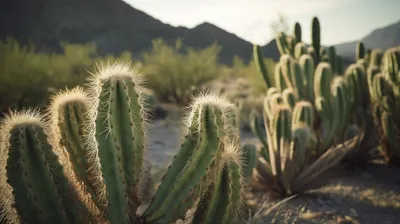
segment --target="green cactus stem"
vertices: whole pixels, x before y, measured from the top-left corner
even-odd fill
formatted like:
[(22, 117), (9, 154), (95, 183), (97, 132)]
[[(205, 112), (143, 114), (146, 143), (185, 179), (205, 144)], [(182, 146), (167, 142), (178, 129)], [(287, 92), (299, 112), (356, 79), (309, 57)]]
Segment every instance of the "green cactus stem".
[[(5, 168), (5, 177), (2, 177), (2, 181), (7, 181), (12, 190), (4, 184), (1, 185), (2, 189), (2, 194), (13, 195), (14, 200), (4, 204), (5, 213), (10, 215), (7, 218), (9, 223), (19, 223), (15, 209), (17, 210), (21, 218), (27, 223), (76, 223), (91, 222), (95, 221), (87, 209), (80, 201), (77, 193), (72, 186), (65, 175), (63, 168), (47, 139), (46, 133), (47, 129), (46, 125), (43, 121), (43, 117), (36, 112), (28, 111), (18, 113), (14, 112), (6, 117), (2, 124), (1, 143), (2, 160), (1, 163)], [(11, 204), (15, 202), (15, 208)]]
[(296, 21), (294, 28), (294, 34), (295, 38), (298, 43), (301, 42), (302, 42), (302, 32), (300, 24), (297, 22)]
[(68, 156), (64, 159), (67, 161), (71, 161), (72, 168), (78, 180), (84, 184), (85, 188), (90, 194), (95, 203), (100, 210), (104, 209), (104, 202), (100, 201), (101, 198), (99, 197), (100, 189), (96, 182), (99, 174), (92, 168), (96, 165), (94, 160), (95, 152), (86, 145), (88, 143), (87, 134), (87, 122), (89, 119), (90, 97), (80, 88), (79, 87), (69, 90), (60, 92), (52, 98), (52, 102), (49, 110), (50, 114), (50, 120), (52, 121), (50, 137), (52, 144), (56, 150), (60, 151), (60, 155), (65, 155), (65, 151)]
[(356, 59), (357, 61), (364, 58), (365, 56), (366, 50), (364, 45), (360, 40), (358, 43), (357, 41), (356, 52)]
[(309, 55), (304, 55), (300, 57), (299, 62), (302, 71), (303, 77), (304, 85), (306, 89), (306, 99), (313, 102), (315, 98), (314, 91), (314, 82), (315, 66), (314, 62), (311, 56)]
[(111, 223), (126, 223), (133, 222), (136, 218), (135, 212), (140, 204), (139, 197), (141, 190), (141, 173), (143, 169), (146, 144), (145, 135), (145, 109), (142, 105), (143, 97), (141, 86), (141, 79), (137, 72), (124, 65), (118, 64), (105, 67), (100, 67), (98, 72), (92, 76), (92, 83), (93, 101), (91, 107), (91, 122), (92, 126), (90, 132), (93, 136), (91, 146), (98, 150), (98, 161), (95, 170), (102, 173), (102, 178), (97, 181), (103, 184), (100, 194), (107, 197), (99, 199), (107, 203), (107, 214)]
[(245, 144), (243, 147), (242, 152), (243, 150), (243, 172), (245, 177), (247, 178), (251, 178), (253, 173), (253, 169), (256, 167), (258, 158), (257, 151), (256, 147), (254, 145), (250, 144)]
[[(213, 180), (212, 176), (217, 172), (217, 164), (219, 163), (222, 153), (226, 147), (224, 139), (228, 129), (232, 127), (225, 121), (226, 113), (234, 105), (219, 98), (207, 96), (209, 97), (200, 97), (194, 100), (195, 103), (191, 106), (191, 111), (187, 119), (187, 127), (189, 130), (184, 142), (164, 177), (153, 199), (143, 215), (146, 222), (157, 222), (168, 223), (175, 220), (181, 216), (181, 211), (189, 208), (184, 209), (180, 206), (192, 196), (190, 194), (195, 188), (197, 192), (205, 191), (211, 183), (209, 181)], [(205, 184), (202, 180), (206, 180)]]
[(320, 52), (321, 46), (321, 34), (320, 25), (319, 21), (317, 17), (314, 17), (312, 20), (312, 33), (311, 37), (312, 41), (312, 46), (314, 50), (315, 54), (315, 64), (318, 65), (320, 61), (321, 56)]
[(272, 87), (272, 82), (270, 79), (267, 69), (263, 60), (264, 60), (264, 57), (262, 56), (261, 47), (257, 45), (254, 45), (253, 50), (253, 54), (255, 62), (257, 69), (262, 75), (267, 87), (267, 88)]
[(242, 163), (241, 155), (235, 147), (228, 146), (221, 157), (225, 158), (220, 162), (219, 168), (221, 171), (217, 173), (218, 175), (208, 189), (207, 193), (202, 197), (194, 214), (193, 223), (219, 223), (223, 224), (240, 223), (241, 216), (240, 213), (242, 196), (243, 192)]

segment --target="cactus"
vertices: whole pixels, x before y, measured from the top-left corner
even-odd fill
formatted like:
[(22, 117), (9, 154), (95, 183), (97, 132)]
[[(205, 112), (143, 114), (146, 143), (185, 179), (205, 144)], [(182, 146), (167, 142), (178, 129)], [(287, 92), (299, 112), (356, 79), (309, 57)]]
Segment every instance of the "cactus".
[(242, 197), (244, 181), (242, 174), (242, 167), (241, 154), (237, 148), (230, 146), (228, 146), (223, 154), (223, 159), (219, 167), (220, 171), (217, 172), (217, 176), (206, 192), (204, 197), (200, 201), (194, 214), (194, 223), (221, 223), (223, 224), (238, 223), (241, 209), (240, 205), (240, 201)]
[(243, 154), (243, 160), (245, 163), (243, 166), (243, 172), (245, 177), (248, 178), (252, 177), (253, 171), (253, 170), (256, 166), (257, 162), (257, 156), (258, 158), (257, 151), (257, 150), (255, 146), (250, 144), (245, 144), (242, 149), (243, 151), (242, 156)]
[(357, 61), (363, 59), (365, 57), (366, 51), (364, 44), (360, 41), (358, 43), (357, 41), (356, 52), (356, 59)]
[(96, 181), (98, 174), (93, 168), (97, 164), (91, 159), (94, 152), (87, 147), (88, 140), (86, 131), (87, 131), (86, 125), (89, 118), (90, 101), (89, 97), (82, 88), (78, 87), (74, 89), (60, 92), (53, 97), (49, 110), (49, 114), (52, 128), (51, 127), (49, 135), (55, 150), (59, 152), (59, 154), (63, 156), (65, 161), (71, 161), (70, 164), (66, 163), (63, 165), (66, 166), (71, 165), (76, 177), (79, 182), (83, 183), (87, 192), (90, 194), (92, 199), (99, 209), (104, 209), (104, 202), (97, 196), (100, 189)]
[(293, 110), (292, 124), (294, 125), (299, 123), (303, 123), (310, 127), (313, 127), (314, 125), (315, 120), (314, 109), (313, 105), (310, 102), (306, 101), (300, 101), (298, 102), (297, 102)]
[[(67, 178), (55, 152), (49, 142), (46, 134), (47, 128), (44, 122), (44, 118), (36, 111), (27, 111), (23, 112), (14, 112), (7, 116), (2, 123), (1, 136), (1, 151), (3, 154), (1, 164), (3, 168), (1, 180), (2, 196), (3, 209), (8, 223), (18, 223), (20, 218), (26, 222), (33, 223), (84, 223), (95, 221), (88, 209), (79, 199), (79, 195)], [(15, 202), (15, 209), (12, 207)]]
[[(306, 181), (316, 181), (316, 176), (310, 174), (326, 161), (324, 172), (343, 161), (370, 160), (369, 152), (377, 146), (377, 127), (372, 121), (372, 116), (380, 118), (383, 111), (398, 109), (395, 96), (400, 96), (398, 62), (399, 56), (397, 48), (387, 51), (381, 60), (379, 51), (366, 49), (360, 41), (357, 48), (357, 63), (351, 65), (345, 70), (343, 58), (336, 54), (336, 50), (333, 46), (327, 47), (321, 46), (320, 26), (318, 18), (314, 17), (312, 21), (312, 44), (308, 47), (297, 38), (281, 33), (276, 38), (277, 45), (281, 55), (280, 59), (275, 68), (275, 85), (268, 88), (264, 102), (264, 110), (263, 119), (266, 135), (261, 130), (262, 124), (253, 129), (263, 144), (255, 175), (256, 181), (269, 188), (288, 194), (308, 189), (314, 184)], [(293, 160), (287, 163), (296, 167), (293, 171), (284, 172), (285, 161), (287, 156), (292, 156), (290, 147), (281, 145), (288, 141), (292, 141), (295, 135), (304, 140), (307, 146), (292, 142), (298, 148), (300, 159), (299, 164), (293, 165)], [(291, 136), (285, 131), (289, 128), (281, 125), (278, 131), (276, 125), (277, 113), (283, 113), (280, 122), (286, 125), (286, 112), (280, 111), (283, 107), (290, 112), (290, 121), (293, 131)], [(373, 82), (380, 73), (387, 79), (386, 84), (379, 87)], [(341, 150), (343, 154), (335, 160), (328, 161), (330, 157)], [(260, 124), (261, 116), (253, 114), (252, 119), (255, 124)], [(372, 99), (379, 99), (381, 108), (370, 103)], [(386, 94), (385, 86), (390, 86), (392, 94)], [(384, 131), (380, 128), (382, 133), (392, 133), (392, 131)], [(313, 177), (306, 178), (306, 172)], [(281, 139), (277, 144), (277, 134)], [(299, 32), (295, 31), (293, 35), (297, 36)], [(394, 120), (392, 112), (390, 118)], [(397, 130), (395, 127), (389, 130)], [(386, 144), (387, 147), (394, 144)], [(296, 24), (295, 29), (300, 25)], [(373, 88), (374, 92), (370, 93)]]
[(383, 53), (382, 52), (380, 49), (375, 49), (371, 51), (369, 64), (371, 68), (372, 67), (375, 66), (379, 66), (381, 65)]
[(400, 109), (400, 78), (398, 74), (400, 73), (400, 49), (392, 48), (385, 52), (380, 60), (381, 62), (380, 66), (376, 65), (371, 67), (368, 75), (369, 89), (371, 97), (371, 105), (375, 124), (378, 128), (381, 134), (379, 148), (385, 159), (390, 165), (400, 167), (400, 153), (399, 149), (400, 141), (400, 117), (398, 116)]
[(302, 32), (300, 24), (296, 22), (294, 28), (294, 36), (297, 42), (302, 42)]
[[(36, 112), (13, 113), (4, 120), (1, 131), (1, 165), (6, 168), (2, 173), (1, 184), (3, 209), (8, 223), (95, 223), (103, 222), (114, 223), (170, 223), (183, 218), (189, 209), (196, 209), (197, 201), (207, 198), (209, 189), (232, 189), (224, 192), (225, 198), (214, 197), (211, 204), (218, 203), (218, 209), (228, 212), (229, 216), (220, 217), (216, 214), (211, 215), (212, 220), (226, 220), (222, 223), (230, 223), (238, 221), (237, 210), (241, 205), (243, 185), (242, 157), (237, 155), (238, 133), (235, 126), (236, 106), (215, 94), (200, 95), (194, 99), (185, 123), (186, 136), (180, 149), (169, 167), (147, 209), (142, 213), (138, 213), (138, 209), (142, 204), (145, 169), (144, 162), (147, 147), (146, 110), (141, 77), (127, 65), (117, 63), (99, 69), (92, 77), (87, 95), (81, 88), (63, 92), (53, 98), (48, 121)], [(202, 218), (191, 220), (195, 223), (202, 222)]]
[(344, 72), (344, 63), (343, 59), (340, 55), (336, 55), (335, 63), (334, 67), (335, 65), (335, 70), (337, 75), (338, 74), (342, 75)]
[(267, 160), (263, 158), (259, 158), (258, 164), (255, 174), (255, 179), (266, 187), (277, 192), (281, 196), (286, 196), (302, 192), (320, 186), (325, 183), (324, 174), (338, 163), (355, 148), (361, 135), (355, 136), (349, 140), (331, 147), (321, 156), (314, 159), (315, 152), (318, 147), (318, 142), (315, 130), (306, 123), (313, 123), (313, 108), (311, 103), (307, 102), (298, 102), (295, 107), (293, 114), (290, 107), (283, 105), (277, 105), (272, 118), (265, 117), (269, 152), (270, 158)]
[(254, 59), (256, 63), (257, 70), (261, 73), (266, 84), (267, 88), (272, 87), (272, 83), (269, 77), (269, 75), (264, 63), (262, 54), (260, 46), (256, 45), (254, 45), (253, 54), (254, 52)]
[(315, 64), (319, 64), (319, 63), (321, 59), (320, 48), (321, 50), (321, 34), (320, 25), (319, 21), (317, 17), (314, 17), (312, 20), (312, 36), (311, 34), (312, 40), (312, 46), (315, 52)]
[(298, 42), (295, 47), (294, 54), (295, 58), (298, 59), (303, 55), (308, 53), (307, 50), (307, 48), (305, 44), (301, 42)]

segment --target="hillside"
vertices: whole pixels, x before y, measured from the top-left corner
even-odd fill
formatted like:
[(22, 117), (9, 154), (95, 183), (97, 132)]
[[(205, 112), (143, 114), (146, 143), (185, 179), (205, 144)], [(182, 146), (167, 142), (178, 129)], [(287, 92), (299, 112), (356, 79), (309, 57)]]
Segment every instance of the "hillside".
[[(175, 27), (160, 21), (120, 0), (1, 0), (0, 5), (0, 40), (8, 36), (12, 36), (22, 43), (32, 42), (42, 51), (56, 52), (61, 50), (59, 43), (63, 41), (71, 43), (95, 43), (99, 55), (112, 54), (118, 54), (124, 51), (131, 51), (135, 58), (140, 57), (141, 53), (150, 49), (152, 45), (152, 40), (156, 38), (163, 38), (167, 43), (173, 44), (177, 38), (181, 38), (184, 46), (198, 49), (206, 47), (216, 42), (222, 47), (219, 62), (230, 65), (235, 54), (247, 62), (252, 59), (252, 44), (212, 24), (205, 22), (191, 29), (184, 27)], [(367, 47), (378, 47), (385, 48), (400, 44), (400, 22), (374, 31), (363, 39)], [(274, 39), (263, 47), (264, 56), (279, 60), (279, 53)], [(355, 42), (337, 45), (338, 53), (349, 57), (354, 54)]]
[[(396, 23), (390, 24), (390, 25), (373, 30), (372, 32), (361, 39), (365, 46), (372, 49), (376, 48), (380, 48), (384, 50), (392, 47), (400, 45), (400, 20)], [(357, 41), (353, 41), (351, 42), (343, 43), (335, 46), (338, 53), (350, 59), (355, 60), (355, 52)]]
[(95, 42), (99, 54), (117, 54), (123, 51), (131, 51), (136, 58), (140, 53), (151, 48), (152, 40), (161, 37), (168, 43), (174, 43), (177, 38), (182, 38), (184, 46), (203, 48), (215, 42), (222, 46), (220, 57), (220, 63), (231, 63), (233, 56), (237, 55), (247, 61), (251, 59), (252, 44), (209, 23), (204, 23), (191, 29), (183, 27), (175, 27), (164, 23), (135, 8), (120, 0), (33, 0), (1, 0), (0, 5), (0, 39), (4, 39), (8, 34), (23, 43), (30, 41), (38, 45), (40, 50), (60, 51), (59, 43), (63, 41), (74, 43), (82, 43)]

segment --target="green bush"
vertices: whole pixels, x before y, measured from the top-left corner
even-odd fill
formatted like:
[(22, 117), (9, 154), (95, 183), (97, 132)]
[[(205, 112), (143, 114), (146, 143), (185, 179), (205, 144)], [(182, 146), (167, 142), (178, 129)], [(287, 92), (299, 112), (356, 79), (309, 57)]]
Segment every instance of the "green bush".
[(117, 61), (130, 61), (131, 57), (130, 53), (124, 53), (119, 57), (108, 56), (103, 58), (96, 56), (96, 50), (95, 46), (90, 44), (84, 45), (62, 43), (64, 54), (46, 53), (38, 53), (33, 45), (24, 46), (20, 44), (13, 38), (8, 38), (4, 41), (0, 41), (0, 111), (6, 111), (9, 109), (20, 109), (23, 107), (43, 107), (48, 101), (49, 94), (55, 89), (61, 88), (72, 87), (83, 83), (89, 74), (88, 71), (92, 72), (94, 67), (95, 62), (100, 63), (108, 61), (112, 62)]
[(190, 97), (197, 92), (197, 88), (203, 84), (208, 82), (220, 76), (221, 67), (218, 63), (218, 54), (221, 48), (214, 44), (207, 48), (197, 51), (190, 48), (183, 51), (181, 42), (178, 39), (174, 47), (170, 47), (161, 39), (157, 39), (153, 41), (153, 49), (149, 52), (145, 53), (143, 59), (143, 66), (142, 70), (146, 77), (147, 83), (147, 87), (154, 90), (156, 95), (160, 101), (169, 102), (174, 102), (181, 105), (184, 105), (190, 101)]
[[(90, 74), (95, 72), (97, 65), (111, 64), (117, 61), (127, 63), (132, 62), (132, 53), (124, 52), (118, 56), (111, 55), (103, 56), (97, 55), (96, 47), (92, 44), (75, 44), (61, 43), (64, 53), (45, 53), (37, 52), (34, 45), (24, 46), (13, 39), (9, 38), (4, 41), (0, 41), (0, 111), (5, 112), (11, 109), (20, 109), (24, 107), (37, 107), (42, 108), (48, 101), (49, 94), (55, 89), (72, 88), (85, 82)], [(198, 50), (182, 47), (181, 41), (177, 40), (175, 46), (171, 46), (161, 39), (155, 39), (152, 50), (143, 54), (143, 61), (135, 63), (140, 72), (144, 73), (146, 80), (145, 87), (151, 89), (157, 99), (162, 102), (172, 102), (181, 105), (185, 105), (189, 102), (191, 97), (200, 91), (210, 87), (210, 81), (222, 78), (242, 77), (249, 80), (252, 84), (252, 95), (261, 95), (265, 94), (266, 87), (253, 62), (246, 64), (236, 56), (233, 66), (222, 65), (218, 63), (219, 46), (214, 44), (204, 49)], [(264, 59), (269, 73), (273, 74), (275, 63), (272, 59)]]

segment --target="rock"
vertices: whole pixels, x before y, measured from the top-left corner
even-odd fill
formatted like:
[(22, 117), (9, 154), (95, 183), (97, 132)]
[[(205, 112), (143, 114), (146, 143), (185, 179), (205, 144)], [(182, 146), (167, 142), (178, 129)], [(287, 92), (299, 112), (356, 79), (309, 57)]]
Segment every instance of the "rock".
[(154, 109), (153, 110), (152, 114), (153, 119), (158, 120), (165, 119), (167, 117), (168, 113), (168, 111), (161, 105), (156, 105)]

